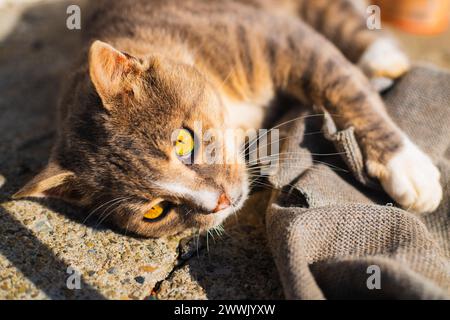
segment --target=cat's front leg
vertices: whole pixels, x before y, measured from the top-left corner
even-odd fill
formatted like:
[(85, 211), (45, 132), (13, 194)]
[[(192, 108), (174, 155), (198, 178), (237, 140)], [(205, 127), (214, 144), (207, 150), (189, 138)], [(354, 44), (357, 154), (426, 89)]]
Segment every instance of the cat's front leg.
[(365, 157), (366, 168), (369, 176), (378, 179), (386, 193), (406, 210), (418, 213), (425, 213), (435, 211), (440, 204), (443, 194), (440, 179), (440, 172), (429, 157), (400, 130), (384, 112), (377, 112), (377, 104), (382, 101), (374, 98), (372, 104), (354, 105), (353, 109), (361, 111), (354, 113), (350, 110), (342, 111), (347, 107), (337, 105), (333, 107), (328, 106), (329, 112), (339, 112), (340, 116), (335, 117), (335, 121), (347, 123), (342, 127), (353, 126), (361, 148)]
[(366, 168), (369, 176), (378, 179), (386, 192), (399, 204), (406, 210), (418, 213), (425, 213), (435, 211), (440, 204), (443, 194), (440, 179), (440, 172), (429, 157), (399, 129), (393, 123), (385, 113), (376, 111), (380, 106), (375, 106), (382, 101), (374, 98), (372, 104), (362, 104), (358, 106), (353, 106), (355, 113), (350, 110), (345, 110), (348, 106), (328, 104), (328, 110), (338, 115), (334, 121), (346, 123), (343, 127), (353, 126), (365, 158)]
[[(292, 51), (283, 50), (292, 58), (292, 66), (284, 79), (285, 87), (289, 92), (301, 98), (309, 98), (313, 104), (322, 106), (330, 113), (336, 123), (341, 129), (353, 127), (357, 138), (364, 155), (369, 175), (379, 180), (387, 193), (398, 203), (402, 205), (405, 209), (421, 213), (436, 210), (442, 198), (442, 190), (439, 172), (428, 156), (409, 140), (388, 115), (380, 96), (372, 88), (367, 78), (362, 74), (360, 70), (343, 57), (333, 45), (320, 37), (316, 37), (313, 31), (308, 30), (307, 35), (299, 33), (291, 36), (290, 42)], [(294, 54), (297, 49), (297, 58)]]
[(439, 205), (443, 195), (442, 188), (440, 184), (440, 173), (430, 158), (405, 136), (403, 136), (402, 147), (390, 157), (385, 164), (370, 159), (366, 161), (366, 165), (369, 175), (379, 179), (386, 192), (401, 205), (408, 210), (420, 213), (431, 212), (435, 210)]

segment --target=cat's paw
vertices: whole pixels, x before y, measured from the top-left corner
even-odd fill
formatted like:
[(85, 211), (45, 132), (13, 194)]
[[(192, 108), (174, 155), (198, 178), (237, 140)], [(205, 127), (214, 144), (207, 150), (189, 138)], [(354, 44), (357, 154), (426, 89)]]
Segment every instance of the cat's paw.
[(379, 179), (386, 192), (398, 203), (407, 210), (419, 213), (425, 213), (435, 211), (440, 203), (443, 195), (442, 188), (440, 184), (440, 173), (429, 157), (410, 141), (405, 138), (405, 144), (401, 151), (390, 160), (386, 165), (382, 165), (369, 161), (367, 163), (367, 168), (370, 175)]
[(410, 61), (406, 54), (399, 49), (395, 42), (390, 39), (383, 38), (376, 41), (370, 45), (360, 59), (358, 65), (369, 78), (382, 78), (395, 79), (401, 76), (409, 70), (411, 66)]

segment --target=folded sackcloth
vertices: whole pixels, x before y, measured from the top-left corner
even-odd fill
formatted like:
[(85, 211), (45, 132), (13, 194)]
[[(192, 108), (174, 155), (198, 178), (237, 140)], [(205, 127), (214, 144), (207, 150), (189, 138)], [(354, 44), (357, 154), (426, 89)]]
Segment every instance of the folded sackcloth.
[(277, 173), (269, 178), (276, 187), (266, 215), (267, 235), (287, 299), (339, 299), (352, 298), (361, 299), (372, 298), (395, 299), (450, 299), (450, 232), (449, 228), (450, 206), (450, 74), (430, 66), (416, 66), (383, 95), (389, 113), (399, 126), (426, 152), (431, 156), (442, 172), (441, 182), (444, 188), (443, 202), (433, 214), (416, 215), (396, 207), (375, 181), (369, 179), (365, 173), (363, 160), (352, 129), (337, 131), (330, 116), (311, 116), (304, 110), (285, 134), (287, 138), (281, 149), (285, 156), (280, 158), (281, 163)]

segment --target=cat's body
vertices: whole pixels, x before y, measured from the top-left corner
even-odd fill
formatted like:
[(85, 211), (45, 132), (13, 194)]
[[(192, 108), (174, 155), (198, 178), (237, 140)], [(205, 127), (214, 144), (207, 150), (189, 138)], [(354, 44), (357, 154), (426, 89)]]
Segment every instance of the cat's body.
[[(231, 116), (238, 114), (229, 124), (246, 127), (260, 127), (265, 113), (260, 107), (267, 106), (280, 89), (281, 82), (285, 81), (283, 73), (293, 59), (300, 60), (298, 64), (304, 69), (301, 73), (317, 73), (323, 76), (333, 76), (322, 61), (312, 61), (317, 58), (327, 59), (330, 55), (326, 53), (321, 57), (314, 52), (319, 51), (336, 51), (298, 17), (300, 15), (325, 32), (346, 55), (349, 60), (357, 63), (365, 50), (381, 36), (379, 31), (369, 31), (365, 26), (363, 17), (347, 0), (339, 1), (278, 0), (186, 1), (157, 1), (125, 1), (111, 5), (100, 3), (96, 5), (100, 8), (91, 18), (88, 30), (89, 40), (99, 39), (133, 56), (158, 55), (188, 64), (192, 64), (220, 89)], [(407, 59), (395, 73), (390, 69), (380, 75), (395, 77), (401, 75), (407, 69)], [(358, 20), (350, 23), (347, 18), (355, 18)], [(309, 98), (308, 94), (303, 93), (301, 98)], [(334, 57), (336, 64), (340, 63), (338, 57)], [(391, 50), (396, 51), (394, 45)]]
[[(439, 204), (442, 194), (437, 170), (428, 158), (403, 135), (386, 113), (381, 99), (360, 70), (350, 62), (358, 63), (368, 76), (398, 77), (408, 69), (408, 60), (384, 34), (367, 29), (362, 15), (346, 0), (330, 1), (286, 0), (196, 1), (184, 0), (162, 1), (126, 0), (122, 1), (99, 1), (85, 28), (89, 62), (86, 54), (80, 68), (71, 79), (63, 96), (61, 107), (60, 133), (48, 167), (19, 192), (17, 196), (56, 196), (89, 207), (112, 203), (114, 212), (108, 216), (119, 226), (147, 236), (158, 236), (178, 232), (187, 227), (208, 228), (218, 224), (244, 202), (248, 192), (246, 167), (240, 163), (219, 165), (187, 165), (173, 156), (173, 146), (170, 137), (174, 130), (187, 127), (191, 133), (194, 121), (201, 121), (205, 128), (257, 128), (261, 126), (271, 101), (280, 93), (292, 96), (303, 102), (325, 108), (341, 128), (353, 126), (365, 156), (369, 175), (379, 179), (387, 192), (403, 206), (421, 212), (432, 211)], [(142, 221), (142, 214), (163, 200), (171, 203), (170, 211), (156, 221)], [(334, 42), (347, 58), (326, 38)], [(322, 32), (325, 37), (314, 31), (313, 27)]]

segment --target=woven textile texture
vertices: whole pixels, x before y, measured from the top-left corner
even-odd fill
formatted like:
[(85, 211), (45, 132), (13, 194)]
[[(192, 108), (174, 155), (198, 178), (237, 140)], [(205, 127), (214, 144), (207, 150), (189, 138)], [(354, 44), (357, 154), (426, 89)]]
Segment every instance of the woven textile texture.
[[(399, 126), (426, 152), (431, 156), (442, 172), (441, 182), (444, 188), (444, 200), (433, 214), (415, 215), (397, 207), (381, 189), (377, 183), (366, 176), (362, 157), (351, 127), (342, 131), (337, 131), (329, 115), (312, 115), (305, 112), (283, 133), (287, 138), (281, 148), (285, 155), (281, 157), (278, 173), (268, 178), (276, 186), (266, 217), (268, 239), (282, 282), (286, 299), (378, 299), (450, 299), (450, 235), (449, 228), (450, 206), (450, 74), (430, 66), (418, 66), (396, 83), (394, 87), (383, 94), (389, 113)], [(376, 274), (380, 275), (380, 289), (372, 288)]]

